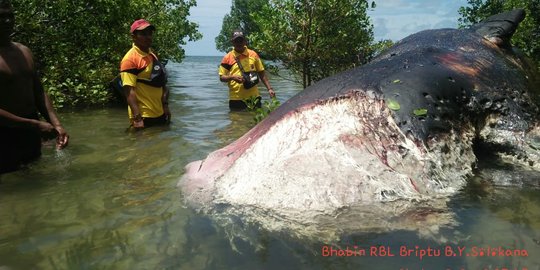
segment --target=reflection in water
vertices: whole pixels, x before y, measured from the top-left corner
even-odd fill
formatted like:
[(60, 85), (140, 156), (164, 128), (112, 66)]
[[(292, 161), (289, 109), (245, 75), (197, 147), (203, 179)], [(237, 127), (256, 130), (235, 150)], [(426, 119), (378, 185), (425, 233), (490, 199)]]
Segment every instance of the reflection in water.
[(215, 131), (216, 136), (219, 138), (220, 143), (220, 147), (227, 145), (236, 139), (240, 137), (252, 128), (256, 124), (254, 118), (254, 113), (246, 111), (232, 111), (228, 114), (230, 122), (227, 126)]
[[(472, 269), (483, 269), (491, 265), (497, 265), (509, 267), (536, 269), (540, 266), (540, 258), (535, 254), (540, 254), (540, 244), (538, 240), (540, 236), (540, 190), (521, 189), (513, 187), (492, 187), (485, 193), (479, 193), (474, 190), (467, 190), (462, 194), (460, 200), (456, 202), (463, 205), (457, 210), (464, 225), (464, 231), (468, 233), (468, 238), (465, 244), (472, 250), (465, 263)], [(525, 251), (528, 255), (527, 257), (501, 255), (501, 251), (506, 254)]]
[[(493, 187), (488, 191), (466, 190), (451, 200), (449, 206), (455, 213), (459, 225), (440, 233), (446, 237), (446, 242), (420, 238), (417, 233), (401, 231), (385, 233), (350, 233), (331, 243), (310, 243), (294, 240), (285, 233), (277, 235), (260, 230), (257, 224), (243, 223), (233, 217), (230, 223), (236, 225), (234, 237), (213, 219), (194, 213), (182, 204), (182, 195), (175, 186), (187, 162), (204, 158), (208, 153), (233, 141), (253, 126), (253, 114), (246, 112), (228, 112), (227, 87), (218, 81), (217, 66), (221, 57), (188, 57), (183, 64), (169, 63), (171, 96), (172, 123), (170, 127), (157, 127), (134, 133), (126, 132), (128, 124), (126, 108), (113, 108), (65, 113), (61, 114), (62, 121), (71, 136), (70, 147), (58, 152), (51, 146), (44, 146), (42, 158), (24, 170), (0, 176), (0, 268), (23, 269), (281, 269), (438, 269), (442, 266), (452, 269), (477, 269), (509, 266), (536, 269), (540, 266), (540, 245), (540, 192), (537, 188)], [(527, 258), (503, 257), (428, 257), (421, 260), (414, 256), (399, 256), (400, 247), (443, 247), (448, 246), (514, 246), (527, 249), (531, 255)], [(396, 256), (332, 257), (324, 257), (321, 248), (325, 245), (368, 248), (382, 246), (389, 247)], [(270, 77), (281, 103), (299, 91), (298, 86), (277, 77)]]

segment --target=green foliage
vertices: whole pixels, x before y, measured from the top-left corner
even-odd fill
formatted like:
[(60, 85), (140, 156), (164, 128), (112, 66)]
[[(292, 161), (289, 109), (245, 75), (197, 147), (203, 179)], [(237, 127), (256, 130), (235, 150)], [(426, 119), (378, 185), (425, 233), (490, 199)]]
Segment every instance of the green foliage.
[(250, 97), (243, 100), (247, 107), (247, 110), (250, 111), (255, 111), (258, 99), (256, 96), (250, 96)]
[(252, 33), (259, 32), (260, 30), (258, 25), (254, 22), (252, 14), (255, 11), (262, 9), (262, 7), (268, 4), (268, 0), (233, 0), (230, 13), (226, 14), (223, 20), (222, 28), (219, 34), (216, 38), (216, 47), (219, 51), (226, 52), (230, 51), (232, 46), (230, 40), (232, 32), (236, 29), (242, 29), (248, 37)]
[(268, 5), (263, 5), (261, 9), (248, 12), (258, 26), (260, 31), (252, 33), (250, 37), (252, 47), (268, 59), (280, 61), (283, 65), (294, 73), (300, 76), (304, 87), (311, 85), (315, 81), (349, 68), (365, 63), (372, 55), (373, 49), (370, 45), (373, 39), (373, 27), (365, 11), (370, 7), (367, 0), (269, 0)]
[(254, 121), (255, 119), (256, 123), (260, 122), (265, 118), (273, 111), (278, 108), (281, 105), (278, 99), (274, 97), (269, 101), (264, 101), (262, 105), (262, 108), (258, 108), (255, 112)]
[(462, 27), (466, 27), (479, 22), (488, 17), (495, 14), (499, 13), (504, 10), (503, 1), (497, 0), (468, 0), (469, 6), (465, 7), (460, 7), (458, 11), (462, 17), (458, 18), (459, 26)]
[(135, 19), (146, 18), (157, 27), (153, 45), (160, 58), (180, 61), (184, 56), (184, 52), (180, 45), (185, 44), (184, 37), (194, 41), (202, 37), (197, 31), (197, 25), (188, 21), (189, 9), (196, 4), (194, 0), (141, 0), (137, 1), (123, 0), (92, 0), (88, 1), (46, 0), (12, 0), (16, 18), (16, 26), (14, 40), (25, 44), (33, 51), (39, 72), (42, 74), (44, 85), (57, 107), (68, 106), (94, 105), (106, 103), (110, 98), (106, 87), (109, 81), (117, 75), (120, 60), (131, 46), (129, 27)]
[(372, 43), (371, 46), (371, 55), (365, 56), (370, 60), (380, 54), (387, 49), (394, 45), (394, 42), (391, 40), (387, 39), (385, 40), (381, 40), (375, 43)]
[(278, 108), (281, 105), (278, 99), (274, 97), (269, 101), (264, 101), (260, 109), (256, 107), (257, 101), (257, 97), (253, 96), (249, 98), (244, 100), (247, 106), (247, 110), (250, 111), (254, 112), (254, 120), (256, 123), (260, 122), (265, 118), (273, 111)]
[(461, 16), (459, 23), (460, 27), (466, 27), (478, 22), (492, 15), (509, 10), (517, 8), (522, 8), (526, 10), (527, 16), (521, 24), (512, 39), (513, 45), (518, 47), (528, 56), (535, 61), (535, 63), (540, 69), (540, 0), (468, 0), (468, 6), (460, 7), (459, 12)]

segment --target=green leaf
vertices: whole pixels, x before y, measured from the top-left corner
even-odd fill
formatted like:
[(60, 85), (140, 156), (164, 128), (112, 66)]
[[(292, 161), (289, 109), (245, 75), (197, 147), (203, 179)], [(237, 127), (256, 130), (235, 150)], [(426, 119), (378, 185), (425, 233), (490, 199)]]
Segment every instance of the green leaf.
[(421, 108), (413, 110), (413, 114), (417, 116), (423, 116), (427, 115), (428, 110), (424, 108)]
[(387, 104), (388, 108), (390, 108), (392, 110), (396, 111), (400, 110), (400, 105), (397, 101), (389, 99), (388, 101), (387, 99)]
[(392, 82), (395, 84), (401, 83), (402, 82), (398, 79), (397, 79)]

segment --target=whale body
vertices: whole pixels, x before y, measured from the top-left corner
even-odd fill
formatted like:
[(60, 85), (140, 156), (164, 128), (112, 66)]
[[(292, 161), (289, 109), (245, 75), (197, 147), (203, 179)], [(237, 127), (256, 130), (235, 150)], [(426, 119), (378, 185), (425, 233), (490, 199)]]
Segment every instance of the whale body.
[(307, 88), (286, 102), (246, 134), (229, 145), (209, 154), (206, 159), (190, 163), (178, 184), (187, 203), (195, 209), (215, 217), (237, 216), (271, 230), (290, 229), (300, 236), (321, 233), (321, 228), (332, 228), (335, 232), (353, 228), (360, 230), (416, 229), (420, 226), (452, 223), (451, 213), (446, 212), (446, 201), (462, 188), (473, 174), (479, 151), (489, 151), (502, 160), (535, 170), (540, 169), (538, 113), (538, 77), (536, 71), (510, 44), (510, 38), (525, 15), (523, 10), (513, 10), (490, 18), (468, 29), (442, 29), (421, 31), (405, 38), (367, 64), (327, 78)]

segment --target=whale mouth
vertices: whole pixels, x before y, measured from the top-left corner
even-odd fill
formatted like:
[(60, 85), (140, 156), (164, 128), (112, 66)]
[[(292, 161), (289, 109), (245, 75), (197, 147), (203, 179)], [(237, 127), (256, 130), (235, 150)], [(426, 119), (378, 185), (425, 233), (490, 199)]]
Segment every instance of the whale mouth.
[[(471, 147), (474, 131), (465, 129), (462, 134), (440, 134), (445, 138), (433, 139), (425, 144), (403, 133), (395, 122), (390, 110), (382, 99), (368, 96), (364, 91), (353, 91), (350, 95), (314, 103), (291, 112), (276, 122), (261, 136), (255, 139), (256, 130), (252, 130), (232, 144), (209, 155), (204, 161), (191, 164), (181, 181), (185, 199), (188, 203), (205, 212), (236, 212), (253, 220), (267, 220), (269, 215), (282, 220), (305, 223), (323, 216), (334, 216), (342, 209), (361, 205), (365, 207), (377, 205), (377, 214), (388, 213), (388, 218), (407, 212), (406, 204), (436, 198), (444, 198), (463, 186), (475, 160)], [(241, 152), (235, 150), (245, 147)], [(226, 153), (234, 153), (233, 157)]]

